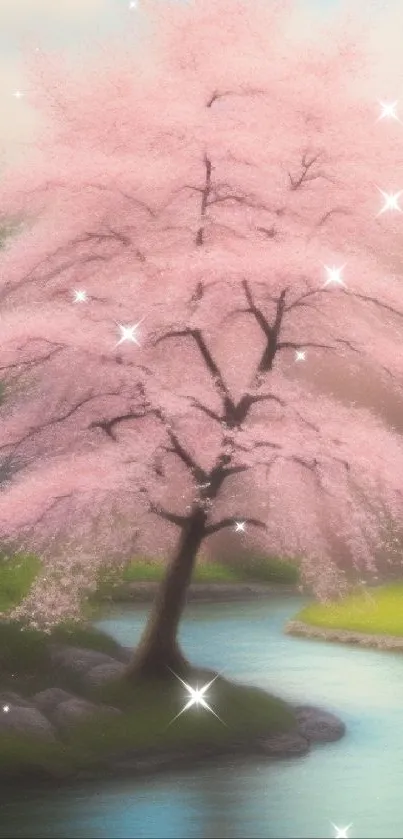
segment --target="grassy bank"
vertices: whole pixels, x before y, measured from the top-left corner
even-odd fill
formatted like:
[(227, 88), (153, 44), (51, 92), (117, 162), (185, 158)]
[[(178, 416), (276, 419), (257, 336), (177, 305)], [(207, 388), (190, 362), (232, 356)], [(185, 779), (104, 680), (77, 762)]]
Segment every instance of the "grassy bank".
[[(196, 566), (193, 578), (193, 583), (220, 584), (254, 582), (273, 584), (297, 584), (299, 576), (297, 566), (273, 557), (250, 556), (234, 560), (233, 564), (214, 562), (199, 562)], [(17, 605), (28, 593), (32, 584), (39, 573), (41, 566), (40, 560), (35, 555), (19, 554), (9, 556), (0, 552), (0, 613), (5, 612)], [(135, 557), (121, 570), (106, 569), (100, 573), (97, 592), (91, 599), (91, 603), (96, 603), (111, 595), (116, 587), (123, 587), (128, 584), (146, 582), (160, 582), (165, 574), (166, 564), (151, 558)], [(85, 608), (84, 615), (88, 614)]]
[[(246, 744), (258, 735), (265, 736), (290, 730), (295, 726), (294, 715), (285, 703), (259, 689), (232, 683), (221, 677), (216, 677), (206, 698), (223, 722), (204, 709), (195, 707), (172, 722), (189, 698), (182, 684), (175, 679), (166, 684), (131, 685), (124, 680), (115, 681), (101, 688), (85, 687), (78, 677), (71, 673), (56, 673), (49, 654), (49, 643), (61, 642), (114, 654), (118, 645), (108, 634), (84, 625), (67, 625), (56, 628), (50, 636), (35, 630), (28, 629), (16, 622), (0, 621), (0, 691), (11, 690), (26, 698), (47, 687), (61, 687), (87, 699), (113, 706), (123, 712), (118, 716), (95, 715), (71, 726), (60, 743), (47, 743), (13, 731), (0, 731), (0, 774), (12, 776), (44, 772), (61, 777), (85, 768), (92, 770), (107, 765), (111, 756), (129, 750), (137, 751), (147, 756), (162, 752), (169, 754), (185, 751), (225, 748), (235, 743)], [(202, 685), (215, 677), (211, 672), (192, 670), (186, 678), (192, 686)]]
[[(297, 584), (299, 577), (297, 566), (274, 557), (251, 556), (234, 560), (233, 564), (213, 562), (199, 562), (194, 571), (192, 582), (202, 584), (213, 584), (244, 583), (251, 582), (273, 584)], [(136, 556), (126, 566), (122, 571), (116, 572), (112, 570), (104, 571), (100, 574), (98, 588), (93, 600), (97, 601), (112, 594), (114, 589), (129, 584), (147, 582), (159, 582), (165, 574), (166, 566), (163, 562)]]
[(295, 616), (294, 620), (313, 626), (331, 629), (338, 629), (371, 634), (384, 635), (403, 636), (403, 583), (394, 583), (376, 588), (372, 588), (358, 591), (340, 601), (327, 604), (314, 603), (304, 608)]

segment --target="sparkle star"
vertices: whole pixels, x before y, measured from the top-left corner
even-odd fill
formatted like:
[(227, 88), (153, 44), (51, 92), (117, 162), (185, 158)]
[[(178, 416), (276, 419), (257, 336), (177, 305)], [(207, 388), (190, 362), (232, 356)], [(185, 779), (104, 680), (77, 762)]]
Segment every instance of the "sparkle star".
[(184, 686), (190, 695), (190, 699), (178, 714), (173, 718), (169, 724), (170, 725), (186, 711), (190, 709), (192, 706), (201, 707), (208, 710), (221, 722), (225, 724), (206, 701), (205, 696), (206, 693), (209, 688), (218, 677), (218, 674), (209, 682), (199, 689), (198, 686), (194, 689), (183, 680), (175, 673), (171, 670), (173, 674)]
[(348, 830), (352, 827), (352, 823), (347, 826), (348, 827), (340, 828), (338, 827), (332, 823), (332, 825), (336, 832), (335, 839), (349, 839), (348, 834)]
[(2, 709), (4, 713), (8, 713), (10, 709), (10, 706), (8, 705), (4, 705)]
[(400, 122), (399, 118), (396, 113), (396, 109), (398, 102), (394, 101), (395, 102), (379, 102), (380, 106), (381, 104), (382, 111), (377, 121), (379, 121), (383, 119), (388, 118), (394, 119)]
[(74, 303), (81, 302), (86, 302), (87, 300), (87, 294), (85, 290), (75, 290), (74, 293)]
[(399, 199), (403, 192), (402, 190), (396, 193), (392, 194), (387, 193), (382, 190), (378, 188), (383, 197), (385, 201), (384, 205), (381, 209), (378, 214), (379, 215), (389, 210), (395, 210), (403, 212), (398, 203)]
[(21, 91), (17, 90), (17, 91), (13, 93), (13, 96), (18, 99), (22, 98), (24, 95)]
[(131, 0), (131, 2), (129, 4), (129, 9), (135, 9), (137, 6), (137, 0)]
[(345, 287), (345, 283), (341, 277), (341, 273), (344, 269), (345, 265), (339, 268), (333, 267), (329, 267), (325, 265), (325, 268), (327, 272), (327, 279), (323, 286), (323, 288), (330, 284), (341, 285)]
[(136, 343), (139, 347), (140, 345), (137, 340), (135, 333), (139, 326), (145, 318), (142, 318), (138, 323), (132, 326), (126, 326), (119, 324), (117, 324), (119, 328), (121, 335), (120, 339), (116, 345), (117, 346), (126, 341)]
[(235, 532), (245, 532), (245, 521), (235, 522)]
[(295, 359), (297, 362), (301, 361), (305, 361), (306, 357), (306, 352), (304, 351), (299, 351), (297, 350), (295, 354)]

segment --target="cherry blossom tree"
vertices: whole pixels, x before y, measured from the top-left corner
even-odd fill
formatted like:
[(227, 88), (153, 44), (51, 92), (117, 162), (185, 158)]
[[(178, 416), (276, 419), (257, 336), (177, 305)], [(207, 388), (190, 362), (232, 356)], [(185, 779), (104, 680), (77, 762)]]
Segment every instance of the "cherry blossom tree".
[[(1, 463), (0, 525), (2, 537), (42, 552), (45, 568), (27, 598), (12, 614), (46, 626), (79, 612), (82, 593), (93, 586), (100, 563), (123, 562), (136, 549), (171, 552), (171, 560), (129, 674), (162, 675), (187, 667), (176, 634), (201, 544), (230, 527), (244, 540), (258, 534), (272, 554), (300, 559), (304, 578), (322, 598), (343, 589), (346, 564), (361, 574), (374, 570), (402, 525), (403, 445), (398, 431), (386, 425), (381, 406), (361, 403), (360, 387), (370, 375), (401, 405), (403, 298), (399, 269), (401, 235), (397, 173), (403, 161), (402, 126), (378, 101), (370, 83), (372, 54), (342, 28), (299, 43), (287, 36), (291, 13), (288, 4), (235, 0), (198, 0), (193, 5), (150, 3), (144, 5), (142, 38), (106, 47), (74, 68), (37, 52), (29, 60), (28, 96), (44, 117), (43, 137), (33, 161), (9, 171), (0, 188), (0, 209), (6, 217), (24, 217), (24, 226), (1, 253), (1, 373), (5, 386), (0, 445)], [(354, 399), (346, 396), (345, 380), (356, 382)]]

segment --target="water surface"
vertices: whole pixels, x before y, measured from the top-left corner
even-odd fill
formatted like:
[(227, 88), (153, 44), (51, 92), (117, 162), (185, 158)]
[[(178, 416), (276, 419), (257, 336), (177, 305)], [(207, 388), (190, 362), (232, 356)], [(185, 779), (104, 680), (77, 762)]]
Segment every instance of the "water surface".
[[(21, 796), (0, 793), (0, 837), (95, 839), (114, 837), (121, 839), (208, 839), (212, 838), (316, 839), (335, 836), (331, 823), (341, 826), (353, 823), (350, 839), (382, 837), (386, 839), (400, 839), (403, 835), (403, 655), (321, 643), (282, 635), (283, 624), (300, 608), (301, 599), (282, 596), (269, 601), (232, 604), (194, 604), (188, 609), (182, 632), (182, 644), (193, 662), (226, 672), (226, 676), (255, 684), (292, 701), (318, 703), (341, 716), (349, 729), (346, 737), (337, 743), (318, 747), (305, 757), (270, 763), (252, 760), (244, 763), (223, 761), (144, 779), (121, 779), (70, 786), (59, 791), (32, 791)], [(98, 624), (126, 644), (136, 644), (147, 611), (143, 608), (118, 607)], [(225, 708), (218, 711), (225, 719)]]

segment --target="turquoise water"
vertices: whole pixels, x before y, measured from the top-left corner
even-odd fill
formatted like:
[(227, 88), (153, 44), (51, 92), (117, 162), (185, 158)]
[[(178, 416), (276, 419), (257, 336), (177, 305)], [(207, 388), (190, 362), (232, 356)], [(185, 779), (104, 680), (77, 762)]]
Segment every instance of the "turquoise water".
[[(326, 644), (283, 636), (282, 627), (302, 604), (298, 598), (284, 597), (269, 601), (240, 604), (195, 604), (189, 609), (183, 625), (182, 643), (191, 659), (242, 681), (255, 684), (294, 701), (317, 703), (341, 715), (349, 730), (345, 738), (337, 743), (318, 747), (306, 757), (271, 763), (255, 761), (240, 763), (222, 761), (189, 770), (140, 779), (122, 779), (64, 788), (60, 790), (14, 793), (12, 799), (0, 790), (0, 837), (49, 837), (139, 839), (209, 839), (215, 837), (266, 839), (316, 839), (335, 836), (332, 822), (340, 827), (353, 823), (348, 837), (397, 839), (403, 836), (403, 655)], [(99, 624), (125, 644), (135, 644), (144, 622), (145, 609), (118, 608)], [(225, 720), (224, 707), (218, 711)]]

